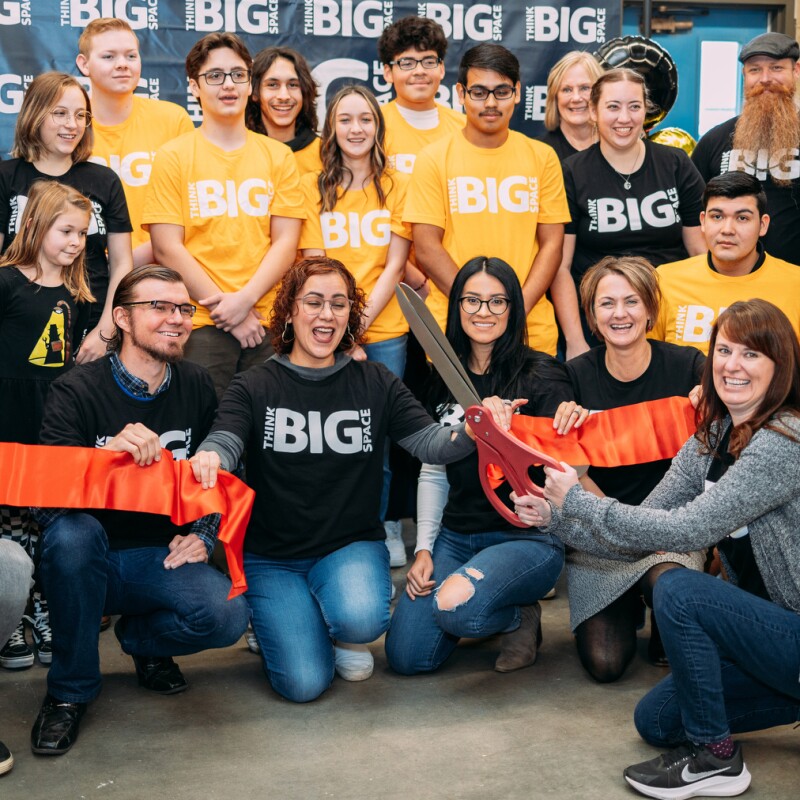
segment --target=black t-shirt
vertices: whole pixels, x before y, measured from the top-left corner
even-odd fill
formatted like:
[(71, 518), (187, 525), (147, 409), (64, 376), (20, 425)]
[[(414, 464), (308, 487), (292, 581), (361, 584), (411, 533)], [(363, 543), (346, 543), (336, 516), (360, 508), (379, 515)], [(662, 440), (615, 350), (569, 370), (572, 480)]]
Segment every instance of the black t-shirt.
[(45, 287), (33, 283), (14, 266), (0, 267), (0, 441), (36, 444), (47, 392), (51, 383), (73, 366), (75, 349), (86, 323), (87, 311), (85, 304), (77, 304), (64, 286)]
[[(130, 423), (141, 423), (160, 436), (162, 447), (169, 449), (176, 459), (188, 458), (209, 432), (216, 408), (216, 394), (209, 374), (203, 367), (186, 361), (172, 365), (171, 380), (167, 390), (151, 399), (138, 399), (123, 390), (113, 377), (109, 358), (105, 357), (84, 365), (79, 365), (51, 385), (41, 429), (40, 443), (44, 445), (102, 447)], [(166, 515), (87, 509), (104, 527), (112, 549), (167, 545), (177, 533), (187, 535), (192, 525), (175, 526)]]
[[(589, 410), (603, 410), (676, 396), (687, 396), (693, 387), (699, 383), (706, 357), (697, 348), (650, 340), (652, 356), (649, 366), (639, 378), (629, 382), (619, 381), (610, 374), (605, 363), (606, 346), (597, 347), (567, 362), (566, 367), (572, 381), (576, 401)], [(590, 467), (588, 474), (605, 494), (627, 504), (639, 505), (660, 481), (669, 467), (671, 460), (665, 459), (644, 464), (609, 468)]]
[(588, 268), (608, 255), (633, 255), (645, 257), (655, 266), (683, 259), (688, 255), (682, 240), (682, 228), (699, 226), (704, 181), (683, 150), (645, 140), (645, 157), (639, 169), (630, 175), (630, 190), (624, 189), (624, 180), (605, 159), (598, 143), (567, 159), (563, 164), (565, 187), (572, 221), (565, 226), (566, 234), (576, 234), (576, 248), (571, 270), (577, 287)]
[(560, 127), (552, 131), (548, 131), (538, 138), (538, 140), (548, 145), (554, 149), (561, 163), (567, 158), (580, 152), (566, 139)]
[[(442, 521), (447, 528), (459, 533), (468, 534), (502, 530), (515, 530), (494, 509), (487, 498), (480, 483), (477, 450), (466, 457), (446, 466), (450, 489)], [(573, 399), (572, 387), (563, 364), (546, 354), (531, 349), (528, 354), (529, 363), (523, 375), (516, 396), (527, 398), (529, 402), (520, 408), (520, 412), (530, 416), (553, 417), (560, 402)], [(464, 420), (464, 410), (453, 402), (437, 407), (435, 415), (442, 425), (456, 425)], [(480, 397), (484, 397), (491, 393), (489, 376), (467, 372)], [(514, 508), (509, 499), (511, 486), (505, 481), (495, 492), (509, 508)], [(530, 474), (535, 484), (542, 485), (544, 478), (542, 468), (534, 468)]]
[(107, 250), (108, 234), (131, 232), (132, 228), (122, 185), (118, 177), (110, 168), (91, 162), (81, 162), (74, 164), (65, 174), (55, 177), (42, 173), (30, 163), (21, 159), (11, 159), (0, 164), (0, 231), (3, 235), (2, 253), (6, 250), (17, 234), (31, 185), (38, 180), (53, 180), (71, 187), (82, 193), (92, 202), (93, 209), (88, 232), (85, 256), (90, 287), (101, 312), (106, 298), (109, 280)]
[[(755, 176), (761, 181), (767, 198), (767, 211), (770, 216), (770, 224), (766, 235), (762, 238), (766, 251), (776, 257), (800, 266), (800, 151), (797, 147), (770, 159), (764, 150), (757, 155), (733, 149), (733, 139), (738, 116), (710, 129), (701, 139), (692, 154), (692, 160), (705, 181), (729, 171), (742, 171)], [(780, 185), (773, 182), (773, 176), (779, 179), (792, 181), (787, 185)]]
[[(754, 557), (748, 529), (744, 526), (725, 537), (718, 545), (718, 549), (724, 557), (736, 583), (741, 588), (764, 599), (771, 600)], [(718, 481), (735, 462), (734, 456), (728, 452), (731, 431), (733, 426), (729, 425), (718, 444), (707, 473), (706, 482), (706, 490)]]
[(233, 433), (244, 442), (247, 452), (247, 482), (257, 493), (245, 541), (245, 551), (271, 558), (319, 558), (356, 541), (379, 541), (385, 537), (379, 513), (383, 474), (383, 452), (387, 435), (397, 442), (432, 424), (432, 419), (399, 379), (380, 363), (348, 361), (343, 367), (318, 380), (308, 379), (273, 358), (236, 376), (223, 396), (214, 430)]

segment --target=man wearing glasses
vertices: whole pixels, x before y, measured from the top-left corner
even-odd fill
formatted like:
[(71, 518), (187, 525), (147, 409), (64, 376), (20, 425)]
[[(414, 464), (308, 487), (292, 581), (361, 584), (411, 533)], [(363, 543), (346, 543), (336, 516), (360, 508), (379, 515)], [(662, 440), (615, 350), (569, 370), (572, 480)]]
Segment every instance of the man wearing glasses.
[(445, 74), (444, 59), (447, 48), (447, 40), (440, 25), (427, 17), (409, 16), (395, 22), (384, 30), (378, 42), (378, 54), (383, 65), (384, 79), (395, 88), (396, 98), (382, 107), (386, 128), (385, 150), (397, 171), (411, 173), (418, 153), (426, 146), (449, 134), (461, 130), (465, 123), (464, 115), (436, 102), (435, 98)]
[(413, 237), (418, 263), (434, 283), (428, 303), (441, 325), (445, 325), (448, 293), (459, 267), (473, 257), (484, 254), (502, 258), (513, 267), (522, 285), (528, 321), (529, 342), (535, 349), (555, 354), (556, 332), (552, 306), (544, 297), (560, 262), (565, 222), (570, 221), (561, 169), (556, 154), (550, 147), (509, 129), (513, 113), (520, 100), (520, 72), (518, 59), (504, 47), (487, 42), (466, 51), (460, 63), (457, 90), (466, 112), (466, 128), (439, 140), (422, 151), (416, 161), (403, 220), (413, 224)]
[[(234, 644), (246, 629), (248, 613), (243, 597), (227, 600), (231, 582), (207, 563), (217, 535), (219, 515), (210, 515), (180, 528), (162, 515), (105, 510), (36, 509), (37, 520), (43, 528), (40, 571), (51, 605), (53, 657), (48, 679), (48, 691), (30, 736), (34, 754), (61, 755), (73, 747), (86, 706), (101, 691), (97, 622), (102, 614), (122, 614), (114, 629), (123, 650), (132, 656), (140, 686), (159, 694), (176, 694), (188, 686), (173, 657)], [(112, 351), (107, 357), (79, 366), (54, 383), (45, 408), (40, 444), (99, 448), (128, 453), (143, 469), (161, 458), (162, 447), (170, 450), (175, 459), (188, 458), (210, 430), (217, 403), (213, 386), (206, 369), (181, 361), (195, 310), (178, 272), (163, 266), (145, 266), (125, 275), (114, 294)]]
[(150, 231), (155, 259), (178, 270), (199, 310), (193, 321), (195, 331), (186, 350), (187, 359), (208, 367), (219, 398), (234, 374), (266, 359), (273, 351), (264, 331), (274, 299), (274, 289), (295, 258), (304, 213), (296, 165), (291, 149), (273, 139), (248, 131), (244, 119), (252, 60), (246, 46), (234, 33), (211, 33), (196, 43), (185, 60), (189, 87), (203, 109), (203, 122), (197, 129), (168, 143), (156, 154), (145, 204), (143, 226)]

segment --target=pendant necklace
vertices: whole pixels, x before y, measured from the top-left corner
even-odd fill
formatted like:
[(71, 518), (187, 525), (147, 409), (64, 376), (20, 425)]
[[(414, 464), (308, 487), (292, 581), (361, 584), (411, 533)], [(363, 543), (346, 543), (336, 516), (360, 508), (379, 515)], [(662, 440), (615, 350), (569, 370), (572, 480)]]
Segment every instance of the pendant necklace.
[(624, 175), (616, 169), (613, 165), (609, 164), (612, 168), (618, 175), (623, 181), (623, 186), (626, 191), (631, 190), (631, 184), (630, 177), (638, 168), (639, 157), (637, 154), (637, 158), (631, 171), (627, 176)]

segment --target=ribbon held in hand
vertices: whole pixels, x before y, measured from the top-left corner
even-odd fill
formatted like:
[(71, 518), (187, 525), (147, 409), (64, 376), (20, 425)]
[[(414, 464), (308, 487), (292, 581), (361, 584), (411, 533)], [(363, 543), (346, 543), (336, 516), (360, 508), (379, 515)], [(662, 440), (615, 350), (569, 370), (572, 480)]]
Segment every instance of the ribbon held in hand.
[[(513, 416), (511, 432), (526, 444), (568, 464), (601, 467), (628, 466), (673, 458), (687, 440), (696, 431), (695, 410), (687, 398), (675, 396), (592, 413), (581, 426), (565, 435), (558, 434), (550, 418), (517, 415)], [(495, 489), (503, 482), (503, 472), (493, 465), (489, 470), (490, 480)]]
[(184, 525), (212, 513), (222, 514), (218, 538), (224, 546), (232, 583), (229, 599), (247, 590), (243, 567), (243, 542), (254, 499), (254, 492), (231, 473), (220, 471), (215, 488), (205, 489), (195, 480), (188, 460), (175, 461), (169, 451), (163, 449), (161, 460), (143, 468), (135, 464), (129, 454), (94, 448), (25, 445), (0, 442), (0, 503), (18, 507), (33, 506), (48, 508), (101, 509), (150, 513), (168, 516), (175, 525)]

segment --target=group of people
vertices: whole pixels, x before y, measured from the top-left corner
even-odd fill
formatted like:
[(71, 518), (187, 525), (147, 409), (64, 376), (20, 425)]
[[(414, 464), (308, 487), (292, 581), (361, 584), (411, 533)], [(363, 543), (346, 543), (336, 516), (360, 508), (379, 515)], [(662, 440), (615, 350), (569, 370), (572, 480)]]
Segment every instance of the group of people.
[[(38, 75), (25, 93), (10, 161), (0, 162), (0, 442), (100, 448), (129, 454), (143, 477), (165, 448), (190, 462), (197, 481), (212, 489), (220, 469), (238, 472), (256, 492), (243, 550), (248, 592), (227, 601), (231, 581), (212, 564), (219, 514), (178, 527), (165, 516), (112, 509), (2, 508), (0, 666), (19, 670), (35, 663), (22, 620), (25, 607), (39, 661), (50, 665), (48, 691), (30, 736), (34, 754), (60, 755), (74, 746), (85, 710), (101, 689), (98, 643), (102, 618), (121, 614), (113, 630), (145, 690), (173, 695), (189, 685), (173, 657), (232, 644), (246, 632), (274, 691), (295, 703), (315, 700), (339, 677), (364, 681), (374, 669), (368, 645), (385, 633), (389, 666), (404, 676), (437, 670), (465, 637), (500, 636), (499, 673), (531, 666), (542, 640), (540, 600), (553, 588), (566, 562), (571, 620), (581, 663), (597, 682), (617, 680), (633, 657), (646, 603), (651, 609), (650, 659), (673, 671), (641, 701), (634, 717), (642, 737), (671, 751), (624, 773), (640, 792), (660, 798), (739, 794), (751, 779), (731, 734), (799, 719), (800, 575), (792, 548), (797, 519), (800, 365), (800, 255), (783, 244), (797, 226), (786, 199), (798, 174), (755, 169), (784, 140), (766, 128), (800, 74), (798, 44), (782, 34), (760, 35), (741, 50), (747, 100), (742, 117), (724, 129), (738, 156), (702, 139), (693, 158), (644, 137), (647, 85), (635, 70), (602, 68), (586, 53), (569, 53), (550, 71), (544, 143), (509, 128), (521, 90), (518, 58), (499, 44), (478, 44), (463, 56), (456, 85), (463, 115), (436, 103), (448, 43), (439, 24), (413, 16), (386, 27), (377, 50), (397, 97), (383, 107), (363, 86), (345, 86), (329, 101), (318, 137), (317, 87), (304, 57), (289, 48), (268, 47), (253, 59), (236, 34), (212, 33), (197, 42), (185, 59), (189, 85), (204, 114), (198, 129), (179, 106), (134, 95), (141, 68), (136, 35), (121, 19), (95, 19), (80, 36), (77, 68), (91, 81), (92, 97), (66, 72)], [(634, 465), (535, 471), (546, 498), (497, 493), (529, 528), (514, 527), (498, 514), (480, 488), (478, 457), (462, 409), (434, 370), (418, 398), (403, 384), (409, 330), (393, 292), (402, 279), (425, 299), (490, 413), (507, 430), (515, 414), (551, 418), (559, 435), (581, 427), (591, 413), (683, 395), (697, 406), (698, 432), (676, 456)], [(390, 567), (406, 563), (405, 545), (388, 514), (390, 439), (420, 461), (416, 555), (393, 615)], [(726, 582), (704, 572), (707, 548), (716, 546)], [(0, 746), (0, 772), (10, 770), (13, 756)]]

